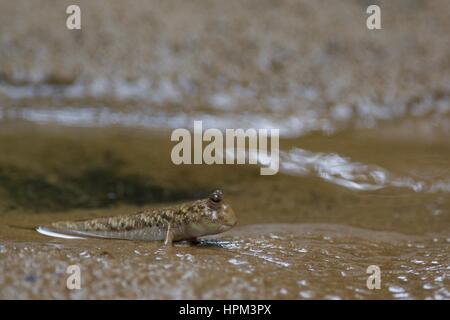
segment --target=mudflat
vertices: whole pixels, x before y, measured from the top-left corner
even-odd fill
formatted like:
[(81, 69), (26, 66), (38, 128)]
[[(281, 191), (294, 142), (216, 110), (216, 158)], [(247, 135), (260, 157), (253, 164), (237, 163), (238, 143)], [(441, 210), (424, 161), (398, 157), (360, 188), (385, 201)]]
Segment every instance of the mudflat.
[[(214, 299), (450, 299), (449, 267), (450, 263), (450, 38), (450, 1), (381, 1), (383, 30), (370, 31), (365, 27), (366, 1), (341, 1), (332, 5), (317, 1), (190, 1), (79, 1), (83, 16), (81, 31), (67, 31), (65, 10), (51, 1), (4, 1), (0, 3), (0, 237), (0, 298), (89, 299), (97, 298)], [(179, 242), (167, 249), (160, 241), (145, 241), (56, 239), (38, 234), (31, 228), (56, 221), (88, 219), (126, 214), (203, 198), (216, 189), (223, 190), (239, 221), (236, 227), (225, 233), (200, 239), (199, 243)], [(175, 165), (169, 157), (174, 144), (169, 138), (175, 128), (192, 128), (195, 120), (202, 120), (205, 128), (280, 128), (280, 171), (274, 176), (261, 176), (259, 165)], [(81, 290), (69, 290), (66, 284), (69, 265), (80, 266)], [(367, 288), (368, 266), (377, 265), (381, 271), (381, 290)]]

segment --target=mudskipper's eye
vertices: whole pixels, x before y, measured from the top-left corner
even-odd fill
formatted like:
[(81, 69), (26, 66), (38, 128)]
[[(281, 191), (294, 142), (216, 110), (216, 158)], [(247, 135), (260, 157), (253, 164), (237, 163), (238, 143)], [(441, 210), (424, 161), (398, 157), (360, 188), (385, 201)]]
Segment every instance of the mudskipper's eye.
[(222, 201), (222, 197), (223, 195), (222, 191), (218, 190), (214, 191), (210, 196), (209, 199), (215, 203), (218, 203)]

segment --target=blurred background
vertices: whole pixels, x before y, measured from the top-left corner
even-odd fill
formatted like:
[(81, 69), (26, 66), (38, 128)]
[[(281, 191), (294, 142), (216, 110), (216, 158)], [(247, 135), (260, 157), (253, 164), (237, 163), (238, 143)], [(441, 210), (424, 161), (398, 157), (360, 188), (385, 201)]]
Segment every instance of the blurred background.
[[(413, 282), (402, 291), (395, 287), (379, 296), (384, 297), (450, 297), (447, 285), (438, 278), (448, 266), (448, 237), (450, 229), (450, 30), (450, 2), (446, 0), (344, 1), (318, 0), (181, 1), (101, 0), (90, 1), (0, 0), (0, 215), (3, 222), (0, 239), (36, 241), (43, 238), (5, 227), (10, 224), (33, 225), (49, 221), (129, 212), (148, 205), (164, 205), (205, 196), (213, 189), (222, 188), (238, 214), (241, 225), (285, 223), (324, 223), (416, 235), (440, 234), (444, 240), (433, 245), (437, 256), (428, 257), (438, 265), (429, 278), (435, 290), (427, 294), (423, 282)], [(205, 128), (279, 128), (281, 132), (280, 174), (270, 177), (260, 176), (257, 166), (174, 166), (170, 159), (170, 132), (176, 128), (193, 128), (193, 120), (202, 120)], [(382, 30), (368, 30), (366, 9), (371, 3), (381, 6)], [(66, 7), (75, 3), (81, 7), (81, 30), (67, 30)], [(418, 266), (409, 257), (425, 255), (432, 249), (421, 246), (397, 261), (415, 272)], [(341, 281), (308, 289), (311, 297), (326, 297), (328, 288), (341, 288)], [(232, 287), (216, 296), (224, 298), (229, 292), (242, 293), (241, 297), (254, 297), (243, 288)], [(380, 248), (385, 255), (398, 256), (410, 247)], [(168, 297), (208, 297), (201, 291), (179, 295), (168, 293)], [(349, 288), (340, 293), (341, 297), (357, 297), (365, 294)], [(278, 288), (267, 292), (262, 297), (283, 297)], [(279, 252), (274, 254), (281, 262), (289, 260)], [(284, 273), (280, 279), (297, 283)], [(366, 247), (353, 249), (364, 256)], [(365, 266), (366, 260), (354, 262)]]

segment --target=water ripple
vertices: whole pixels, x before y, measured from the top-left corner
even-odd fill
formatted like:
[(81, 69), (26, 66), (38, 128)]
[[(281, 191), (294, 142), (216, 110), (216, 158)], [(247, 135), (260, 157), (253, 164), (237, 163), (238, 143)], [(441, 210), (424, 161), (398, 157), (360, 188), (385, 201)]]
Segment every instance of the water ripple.
[(441, 180), (435, 181), (417, 180), (410, 177), (399, 176), (389, 172), (381, 167), (352, 161), (348, 158), (332, 153), (315, 153), (298, 148), (294, 148), (289, 151), (280, 151), (280, 172), (290, 175), (297, 176), (317, 176), (328, 182), (354, 190), (372, 191), (389, 187), (402, 188), (407, 188), (417, 192), (450, 192), (450, 180)]

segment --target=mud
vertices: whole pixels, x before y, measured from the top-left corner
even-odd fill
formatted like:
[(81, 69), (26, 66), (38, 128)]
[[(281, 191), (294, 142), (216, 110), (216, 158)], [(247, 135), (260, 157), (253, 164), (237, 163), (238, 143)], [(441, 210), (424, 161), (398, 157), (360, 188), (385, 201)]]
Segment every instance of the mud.
[[(365, 26), (367, 1), (342, 0), (332, 6), (326, 1), (192, 1), (78, 1), (82, 9), (82, 31), (69, 31), (65, 27), (65, 8), (72, 2), (36, 1), (0, 1), (0, 240), (0, 299), (93, 299), (207, 299), (246, 298), (265, 299), (450, 299), (450, 74), (449, 1), (377, 1), (382, 8), (383, 30), (369, 31)], [(194, 243), (179, 243), (167, 250), (158, 242), (142, 242), (93, 240), (62, 240), (45, 237), (31, 230), (35, 226), (61, 220), (73, 220), (132, 213), (144, 208), (162, 207), (187, 200), (202, 198), (215, 189), (223, 189), (240, 222), (232, 231)], [(280, 128), (280, 172), (274, 176), (259, 176), (259, 165), (174, 166), (170, 158), (170, 133), (173, 128), (192, 128), (194, 120), (203, 120), (204, 128)], [(81, 290), (69, 290), (66, 285), (68, 265), (81, 266)], [(381, 290), (367, 289), (367, 268), (373, 264), (381, 268)]]

